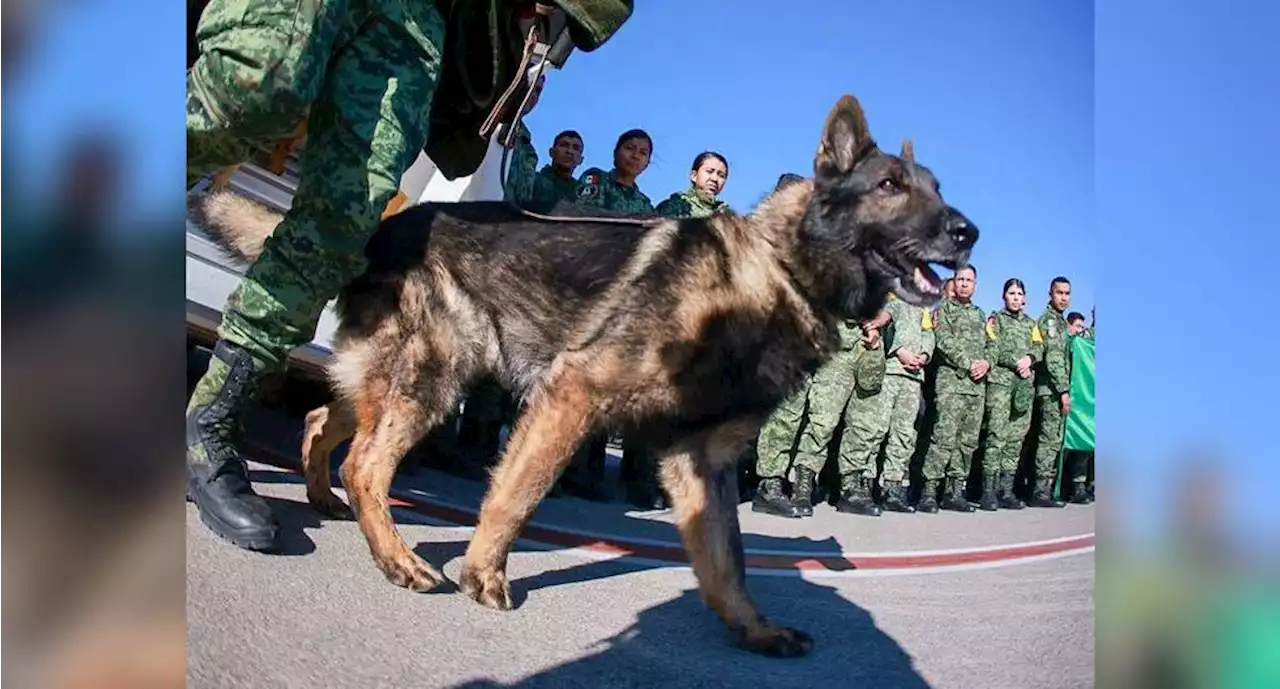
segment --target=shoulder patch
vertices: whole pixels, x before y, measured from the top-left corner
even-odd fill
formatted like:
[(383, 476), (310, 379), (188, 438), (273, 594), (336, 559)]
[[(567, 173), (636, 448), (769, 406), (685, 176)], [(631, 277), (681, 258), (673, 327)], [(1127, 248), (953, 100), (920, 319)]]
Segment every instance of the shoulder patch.
[(921, 328), (926, 331), (930, 331), (933, 330), (933, 318), (931, 312), (927, 310), (922, 310)]
[(1033, 343), (1038, 344), (1044, 344), (1044, 339), (1038, 325), (1033, 323), (1031, 331), (1031, 339)]
[(599, 194), (599, 186), (598, 179), (593, 175), (588, 175), (579, 189), (577, 194), (578, 198), (584, 199), (593, 197)]
[(1058, 329), (1056, 320), (1050, 319), (1047, 325), (1048, 335), (1050, 338), (1054, 338), (1058, 337)]
[(986, 334), (990, 340), (997, 340), (997, 323), (996, 316), (993, 314), (986, 319)]

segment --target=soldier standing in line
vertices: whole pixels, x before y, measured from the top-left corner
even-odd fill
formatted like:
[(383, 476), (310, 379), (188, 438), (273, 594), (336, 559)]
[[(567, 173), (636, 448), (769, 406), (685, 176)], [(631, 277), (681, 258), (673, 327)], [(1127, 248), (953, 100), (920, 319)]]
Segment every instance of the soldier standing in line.
[(983, 491), (979, 508), (989, 511), (999, 509), (1022, 509), (1026, 506), (1014, 493), (1014, 478), (1024, 442), (1030, 428), (1032, 404), (1034, 396), (1033, 367), (1042, 357), (1044, 341), (1035, 322), (1024, 313), (1025, 287), (1018, 278), (1011, 278), (1004, 284), (1003, 295), (1004, 308), (991, 314), (986, 321), (988, 359), (994, 364), (987, 378), (985, 407), (987, 430), (983, 464)]
[(1049, 302), (1036, 324), (1044, 337), (1044, 356), (1035, 368), (1036, 405), (1038, 409), (1037, 440), (1034, 464), (1035, 488), (1028, 504), (1034, 507), (1064, 507), (1065, 503), (1054, 498), (1052, 492), (1058, 458), (1062, 448), (1064, 419), (1070, 410), (1070, 386), (1071, 364), (1067, 338), (1068, 326), (1063, 314), (1070, 305), (1071, 286), (1067, 278), (1060, 276), (1050, 281)]
[(573, 172), (583, 162), (584, 144), (580, 134), (573, 130), (566, 130), (557, 134), (549, 151), (551, 161), (535, 174), (530, 202), (549, 207), (560, 201), (572, 203), (577, 201), (578, 185)]
[(856, 390), (845, 412), (846, 425), (841, 443), (841, 454), (849, 456), (854, 470), (875, 476), (875, 462), (881, 446), (888, 439), (880, 482), (884, 492), (883, 508), (892, 511), (910, 513), (916, 512), (906, 496), (909, 484), (908, 467), (918, 439), (916, 424), (920, 409), (920, 390), (926, 364), (932, 359), (935, 343), (931, 312), (903, 301), (890, 294), (885, 310), (891, 319), (883, 345), (887, 356), (884, 380), (880, 391), (868, 396)]
[(960, 512), (974, 511), (965, 496), (965, 484), (970, 471), (970, 463), (978, 445), (983, 417), (985, 378), (991, 367), (986, 357), (984, 319), (981, 309), (971, 302), (976, 286), (976, 269), (968, 264), (958, 269), (954, 277), (955, 297), (943, 301), (938, 310), (935, 326), (937, 371), (935, 399), (937, 418), (932, 431), (924, 463), (925, 492), (916, 508), (922, 512), (936, 512), (939, 506), (934, 497), (945, 475), (946, 495), (940, 503), (942, 509)]

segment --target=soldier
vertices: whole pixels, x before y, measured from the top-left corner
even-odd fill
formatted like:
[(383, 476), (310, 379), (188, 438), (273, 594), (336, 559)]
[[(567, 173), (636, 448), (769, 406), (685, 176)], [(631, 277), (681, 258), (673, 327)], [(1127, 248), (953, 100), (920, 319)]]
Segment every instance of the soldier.
[(632, 129), (622, 134), (617, 141), (613, 153), (614, 167), (607, 173), (599, 167), (592, 167), (585, 171), (579, 180), (578, 204), (588, 207), (597, 207), (624, 213), (651, 214), (655, 211), (652, 202), (640, 189), (636, 180), (647, 169), (653, 150), (652, 139), (643, 129)]
[(1070, 410), (1070, 385), (1071, 365), (1067, 342), (1068, 326), (1063, 314), (1070, 304), (1071, 286), (1067, 278), (1060, 276), (1052, 279), (1049, 290), (1049, 302), (1036, 324), (1044, 339), (1044, 355), (1035, 368), (1036, 406), (1038, 410), (1037, 439), (1034, 467), (1035, 488), (1028, 504), (1035, 507), (1064, 507), (1065, 503), (1054, 498), (1052, 492), (1057, 462), (1062, 448), (1064, 419)]
[(727, 181), (728, 167), (726, 159), (718, 153), (710, 151), (703, 151), (694, 160), (690, 175), (691, 186), (684, 191), (674, 193), (658, 205), (655, 211), (659, 214), (670, 217), (706, 217), (716, 213), (732, 212), (728, 204), (718, 197)]
[(557, 134), (549, 151), (550, 162), (537, 173), (533, 181), (532, 201), (541, 205), (551, 206), (559, 201), (576, 202), (578, 190), (577, 180), (573, 177), (574, 171), (583, 160), (584, 144), (580, 134), (573, 130), (566, 130)]
[(931, 312), (898, 299), (891, 294), (885, 310), (891, 320), (883, 347), (887, 355), (884, 381), (880, 391), (870, 396), (854, 393), (846, 412), (846, 426), (842, 442), (842, 454), (848, 454), (855, 469), (874, 475), (876, 457), (887, 436), (884, 467), (880, 482), (884, 492), (883, 508), (892, 511), (910, 513), (916, 512), (906, 496), (909, 480), (907, 470), (918, 439), (916, 426), (921, 404), (920, 392), (926, 364), (932, 359), (935, 343)]
[(983, 313), (971, 300), (976, 287), (976, 269), (970, 265), (958, 269), (954, 277), (954, 297), (944, 300), (937, 312), (935, 357), (938, 363), (935, 386), (936, 421), (933, 427), (924, 463), (925, 492), (917, 506), (920, 512), (936, 512), (939, 506), (934, 497), (944, 476), (946, 480), (946, 495), (940, 505), (942, 509), (963, 512), (973, 511), (964, 494), (972, 458), (977, 448), (983, 416), (985, 378), (991, 367), (986, 357)]
[[(253, 491), (245, 461), (235, 446), (243, 409), (254, 401), (266, 378), (285, 369), (289, 352), (313, 339), (320, 315), (330, 299), (365, 267), (363, 248), (397, 189), (402, 175), (424, 148), (441, 169), (464, 175), (478, 167), (485, 148), (480, 123), (492, 107), (485, 94), (503, 91), (505, 75), (492, 72), (491, 64), (519, 62), (520, 39), (496, 40), (486, 34), (464, 43), (481, 59), (493, 84), (478, 80), (468, 60), (444, 60), (447, 21), (434, 2), (357, 4), (288, 0), (210, 1), (202, 13), (194, 37), (200, 50), (187, 74), (187, 187), (208, 174), (252, 158), (255, 150), (291, 135), (305, 118), (307, 141), (300, 155), (300, 181), (290, 209), (228, 300), (210, 365), (189, 399), (186, 416), (188, 493), (209, 528), (239, 546), (256, 550), (274, 547), (277, 523), (267, 502)], [(603, 44), (631, 16), (631, 0), (576, 0), (562, 6), (575, 46), (588, 53)], [(511, 27), (534, 6), (523, 4), (474, 10), (482, 15), (472, 25)]]
[(987, 429), (983, 466), (983, 491), (979, 507), (990, 512), (998, 508), (1022, 509), (1026, 506), (1014, 493), (1014, 478), (1024, 442), (1030, 427), (1032, 402), (1034, 397), (1033, 367), (1042, 355), (1044, 341), (1035, 322), (1024, 313), (1025, 287), (1018, 278), (1011, 278), (1004, 284), (1003, 295), (1004, 308), (990, 315), (986, 324), (987, 351), (993, 366), (987, 377), (985, 410)]

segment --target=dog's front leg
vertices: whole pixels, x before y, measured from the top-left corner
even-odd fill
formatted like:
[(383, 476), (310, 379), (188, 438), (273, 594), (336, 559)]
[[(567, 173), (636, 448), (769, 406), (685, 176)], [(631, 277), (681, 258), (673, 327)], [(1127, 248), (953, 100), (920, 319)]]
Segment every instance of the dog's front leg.
[(794, 657), (806, 654), (812, 646), (812, 638), (802, 631), (769, 623), (761, 616), (746, 590), (743, 545), (737, 513), (738, 496), (735, 459), (748, 441), (743, 439), (743, 428), (750, 428), (750, 424), (726, 424), (700, 439), (678, 445), (663, 457), (661, 474), (664, 486), (670, 495), (685, 549), (694, 569), (703, 599), (736, 635), (739, 645), (751, 651), (773, 657)]
[(505, 571), (509, 552), (520, 532), (571, 457), (574, 450), (587, 434), (591, 414), (590, 397), (581, 377), (571, 371), (560, 375), (532, 398), (509, 440), (504, 456), (495, 472), (481, 508), (475, 533), (467, 549), (459, 583), (463, 592), (481, 604), (495, 609), (508, 610), (512, 607), (510, 588)]

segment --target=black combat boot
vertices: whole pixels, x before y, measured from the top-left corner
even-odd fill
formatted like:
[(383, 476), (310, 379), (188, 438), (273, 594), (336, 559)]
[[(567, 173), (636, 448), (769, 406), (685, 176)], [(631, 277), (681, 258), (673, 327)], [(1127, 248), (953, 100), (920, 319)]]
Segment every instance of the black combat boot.
[(1092, 501), (1086, 489), (1083, 481), (1073, 481), (1070, 485), (1070, 495), (1068, 500), (1071, 504), (1084, 505), (1089, 505)]
[(1053, 498), (1052, 493), (1053, 481), (1052, 477), (1036, 479), (1036, 488), (1028, 504), (1032, 507), (1060, 508), (1065, 507), (1065, 502)]
[(916, 506), (917, 512), (926, 513), (936, 513), (940, 510), (935, 496), (939, 491), (942, 481), (940, 480), (926, 480), (921, 496)]
[(1014, 474), (1011, 472), (1001, 472), (999, 476), (999, 507), (1003, 509), (1020, 510), (1026, 507), (1025, 503), (1017, 497), (1014, 491)]
[(871, 494), (871, 483), (861, 471), (841, 476), (841, 494), (836, 506), (838, 512), (878, 517), (882, 512), (880, 506), (875, 503)]
[(220, 340), (216, 345), (207, 372), (198, 384), (188, 404), (185, 425), (187, 484), (187, 497), (196, 505), (203, 523), (216, 534), (238, 546), (252, 550), (268, 550), (274, 547), (278, 524), (268, 503), (253, 491), (246, 461), (237, 448), (241, 433), (241, 417), (246, 407), (253, 402), (256, 391), (264, 376), (264, 367), (258, 364), (248, 352), (233, 344)]
[(958, 512), (967, 513), (975, 511), (973, 506), (968, 502), (964, 494), (964, 479), (959, 477), (948, 477), (946, 480), (946, 486), (947, 492), (940, 504), (941, 509)]
[(805, 467), (795, 467), (795, 480), (793, 484), (791, 502), (799, 517), (809, 517), (813, 515), (813, 492), (815, 477), (814, 472)]
[(907, 502), (907, 487), (898, 482), (894, 482), (885, 487), (885, 494), (883, 508), (888, 511), (904, 513), (913, 513), (917, 510)]
[(979, 509), (986, 511), (997, 511), (999, 506), (997, 495), (997, 477), (994, 473), (984, 472), (983, 477), (983, 488), (979, 503)]
[(752, 501), (752, 511), (777, 516), (797, 519), (800, 515), (793, 503), (784, 496), (782, 489), (782, 479), (775, 477), (761, 478), (761, 480)]

